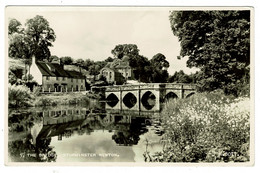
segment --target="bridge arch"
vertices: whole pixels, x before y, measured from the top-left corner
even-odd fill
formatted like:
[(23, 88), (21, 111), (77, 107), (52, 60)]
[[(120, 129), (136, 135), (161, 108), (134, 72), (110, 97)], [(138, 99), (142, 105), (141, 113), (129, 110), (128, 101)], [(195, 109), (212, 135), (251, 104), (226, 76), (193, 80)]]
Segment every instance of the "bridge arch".
[(150, 110), (154, 107), (156, 103), (155, 104), (156, 96), (150, 91), (146, 91), (143, 95), (141, 99), (141, 102), (144, 107), (148, 110)]
[(111, 107), (113, 108), (114, 107), (118, 104), (119, 100), (119, 99), (114, 93), (110, 93), (106, 98), (107, 104)]
[(192, 93), (187, 94), (185, 98), (188, 98), (195, 94), (195, 92), (190, 92)]
[(160, 110), (160, 91), (153, 88), (145, 90), (141, 90), (140, 95), (140, 110), (143, 111), (156, 111)]
[(125, 110), (139, 110), (139, 97), (138, 90), (131, 90), (133, 91), (125, 90), (127, 91), (122, 91), (121, 96), (121, 101), (122, 109)]
[(169, 101), (171, 99), (177, 99), (178, 98), (177, 94), (171, 91), (169, 92), (165, 95), (165, 101)]
[(124, 105), (130, 109), (136, 105), (137, 103), (137, 99), (135, 95), (133, 93), (129, 92), (124, 96), (123, 101)]

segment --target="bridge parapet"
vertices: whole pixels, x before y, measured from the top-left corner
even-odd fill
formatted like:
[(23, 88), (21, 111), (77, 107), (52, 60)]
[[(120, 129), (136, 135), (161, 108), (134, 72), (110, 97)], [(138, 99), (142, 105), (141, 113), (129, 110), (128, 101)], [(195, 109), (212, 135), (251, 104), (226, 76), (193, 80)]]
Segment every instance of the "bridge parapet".
[(110, 86), (106, 87), (106, 92), (113, 92), (117, 91), (132, 90), (138, 90), (139, 89), (139, 85), (122, 85), (118, 86)]
[(194, 90), (196, 87), (197, 86), (193, 84), (189, 84), (177, 83), (166, 83), (165, 88), (168, 89), (174, 89), (172, 88), (177, 89), (192, 90)]
[(196, 85), (192, 84), (185, 84), (184, 86), (183, 84), (183, 89), (188, 90), (195, 90), (196, 89)]
[(160, 83), (146, 83), (148, 84), (140, 85), (140, 89), (156, 89), (160, 88)]
[(141, 85), (122, 85), (121, 88), (121, 90), (138, 90), (140, 86)]
[(111, 92), (120, 91), (120, 86), (107, 86), (109, 87), (105, 87), (105, 91), (107, 92)]

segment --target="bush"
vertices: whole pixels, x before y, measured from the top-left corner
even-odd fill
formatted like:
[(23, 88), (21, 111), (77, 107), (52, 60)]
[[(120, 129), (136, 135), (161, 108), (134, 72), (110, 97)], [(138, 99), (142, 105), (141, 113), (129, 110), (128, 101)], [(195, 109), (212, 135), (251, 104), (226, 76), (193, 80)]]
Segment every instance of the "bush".
[(12, 71), (11, 72), (9, 68), (8, 77), (8, 82), (12, 85), (16, 83), (17, 82), (17, 78), (13, 72)]
[(32, 106), (32, 101), (34, 98), (32, 94), (30, 93), (30, 89), (23, 85), (9, 85), (8, 90), (9, 107), (25, 107)]
[(58, 100), (56, 100), (49, 98), (45, 96), (41, 96), (43, 97), (39, 97), (41, 98), (39, 99), (35, 102), (35, 106), (44, 106), (42, 107), (49, 106), (57, 106), (58, 102), (57, 104)]
[[(250, 128), (249, 120), (250, 112), (250, 102), (248, 98), (235, 99), (217, 91), (212, 93), (201, 93), (186, 99), (173, 100), (173, 101), (167, 103), (162, 113), (163, 125), (165, 132), (163, 136), (164, 148), (162, 152), (157, 153), (153, 157), (149, 156), (149, 161), (178, 162), (228, 162), (232, 161), (237, 162), (242, 162), (249, 161), (249, 150)], [(147, 160), (147, 153), (144, 154)]]
[(41, 90), (42, 90), (40, 86), (35, 86), (33, 89), (32, 93), (35, 97), (40, 96), (40, 94)]

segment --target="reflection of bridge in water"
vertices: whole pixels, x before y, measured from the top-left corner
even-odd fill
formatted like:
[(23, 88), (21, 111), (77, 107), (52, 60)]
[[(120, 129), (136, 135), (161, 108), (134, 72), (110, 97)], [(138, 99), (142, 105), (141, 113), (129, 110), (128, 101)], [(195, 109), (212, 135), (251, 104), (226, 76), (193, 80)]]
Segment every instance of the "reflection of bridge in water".
[[(106, 112), (98, 113), (94, 111), (88, 110), (84, 108), (79, 109), (75, 109), (59, 110), (60, 109), (38, 112), (38, 114), (42, 114), (43, 118), (42, 124), (41, 128), (37, 130), (37, 134), (35, 134), (34, 138), (43, 139), (57, 136), (59, 141), (64, 138), (68, 138), (76, 134), (91, 134), (95, 130), (106, 130), (110, 131), (114, 133), (113, 140), (120, 145), (132, 145), (137, 143), (139, 139), (139, 135), (147, 132), (146, 126), (151, 124), (151, 117), (159, 117), (159, 112), (147, 112), (134, 111), (106, 110)], [(131, 139), (136, 139), (133, 141), (129, 140)]]
[(96, 87), (92, 88), (92, 91), (101, 91), (105, 93), (106, 103), (106, 109), (124, 110), (147, 111), (161, 111), (161, 103), (169, 99), (174, 98), (186, 98), (196, 93), (195, 89), (195, 85), (187, 84), (183, 84), (161, 83), (146, 83), (148, 84), (132, 85), (111, 86), (101, 87)]

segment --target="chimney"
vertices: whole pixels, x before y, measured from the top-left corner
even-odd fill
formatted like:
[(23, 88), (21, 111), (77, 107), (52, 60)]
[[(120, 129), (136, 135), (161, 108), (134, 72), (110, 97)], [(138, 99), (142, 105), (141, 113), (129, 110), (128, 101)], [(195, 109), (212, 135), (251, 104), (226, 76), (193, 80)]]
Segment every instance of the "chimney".
[(33, 55), (32, 58), (32, 64), (33, 64), (37, 63), (35, 62), (36, 60), (35, 59), (35, 55)]

